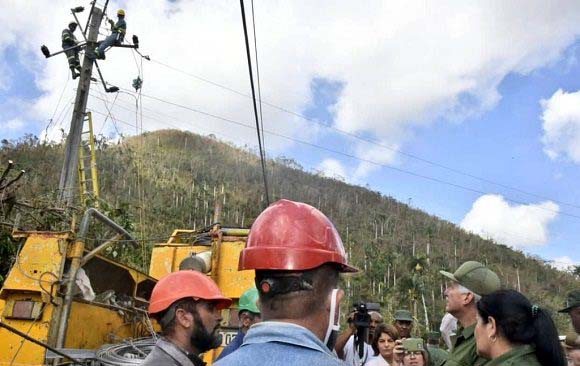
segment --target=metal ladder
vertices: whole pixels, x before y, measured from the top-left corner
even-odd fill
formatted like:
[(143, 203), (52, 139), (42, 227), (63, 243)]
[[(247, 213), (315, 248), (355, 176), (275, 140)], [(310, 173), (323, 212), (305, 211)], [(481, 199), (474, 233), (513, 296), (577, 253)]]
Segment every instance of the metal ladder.
[(95, 139), (93, 131), (92, 114), (91, 112), (87, 112), (83, 120), (83, 128), (85, 127), (88, 121), (88, 130), (82, 132), (81, 138), (81, 142), (79, 146), (79, 172), (80, 194), (81, 200), (85, 208), (89, 203), (94, 202), (94, 207), (98, 208), (99, 204), (98, 200), (99, 196), (99, 190), (98, 175), (96, 159), (96, 152)]

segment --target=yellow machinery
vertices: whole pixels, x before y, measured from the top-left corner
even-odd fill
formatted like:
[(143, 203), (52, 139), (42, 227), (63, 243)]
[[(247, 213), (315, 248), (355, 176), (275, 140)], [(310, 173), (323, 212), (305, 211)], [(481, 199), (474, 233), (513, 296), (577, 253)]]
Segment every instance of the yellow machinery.
[(231, 308), (224, 311), (222, 326), (222, 347), (205, 354), (203, 360), (209, 363), (217, 357), (221, 351), (223, 346), (227, 345), (235, 336), (238, 330), (238, 316), (237, 301), (244, 291), (253, 286), (254, 282), (254, 270), (238, 271), (239, 254), (244, 247), (249, 233), (249, 229), (220, 228), (217, 224), (210, 232), (196, 235), (193, 230), (175, 230), (169, 240), (165, 243), (155, 245), (152, 254), (150, 268), (150, 275), (158, 279), (169, 273), (182, 269), (194, 269), (208, 274), (214, 280), (225, 295), (235, 300)]
[[(94, 351), (103, 345), (150, 335), (156, 324), (150, 322), (145, 310), (153, 287), (158, 279), (166, 274), (181, 269), (195, 269), (206, 273), (214, 279), (225, 295), (237, 300), (245, 290), (253, 285), (254, 271), (237, 271), (239, 254), (244, 247), (249, 230), (214, 227), (209, 232), (201, 233), (190, 230), (176, 230), (166, 243), (156, 244), (153, 249), (149, 275), (99, 255), (102, 250), (123, 240), (133, 240), (128, 233), (94, 209), (88, 209), (75, 236), (72, 232), (14, 232), (13, 236), (25, 240), (0, 292), (0, 321), (37, 340), (79, 359), (94, 357)], [(0, 365), (44, 365), (59, 357), (44, 347), (32, 343), (5, 329), (0, 328)], [(103, 243), (91, 250), (85, 247), (85, 239), (90, 220), (97, 220), (117, 231), (118, 235), (112, 240)], [(222, 329), (225, 347), (238, 331), (237, 301), (231, 308), (224, 310)], [(204, 360), (210, 364), (221, 351), (221, 347), (204, 355)], [(87, 298), (84, 284), (80, 280), (84, 277), (97, 297)]]
[[(151, 327), (145, 312), (141, 310), (150, 294), (156, 281), (148, 275), (85, 250), (81, 251), (71, 232), (14, 232), (14, 237), (26, 239), (0, 292), (0, 313), (2, 322), (37, 340), (59, 349), (94, 350), (106, 343), (114, 343), (123, 339), (147, 336)], [(45, 365), (53, 356), (43, 347), (36, 345), (5, 329), (0, 328), (0, 365)], [(64, 286), (74, 257), (81, 259), (83, 271), (89, 280), (93, 291), (98, 294), (114, 293), (116, 300), (98, 296), (92, 300), (84, 299), (74, 285), (72, 301), (69, 305), (63, 329), (62, 316), (67, 306)]]

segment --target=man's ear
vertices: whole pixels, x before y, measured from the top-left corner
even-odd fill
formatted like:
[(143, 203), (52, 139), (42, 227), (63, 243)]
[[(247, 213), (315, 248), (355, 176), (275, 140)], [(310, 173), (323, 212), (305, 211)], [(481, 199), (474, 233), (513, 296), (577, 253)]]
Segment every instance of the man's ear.
[(463, 305), (467, 305), (471, 303), (471, 302), (475, 302), (475, 297), (473, 293), (469, 292), (468, 292), (464, 294), (465, 296), (463, 300)]
[(177, 309), (175, 313), (175, 320), (176, 324), (178, 324), (182, 327), (188, 329), (193, 326), (194, 323), (193, 314), (184, 310), (185, 309)]

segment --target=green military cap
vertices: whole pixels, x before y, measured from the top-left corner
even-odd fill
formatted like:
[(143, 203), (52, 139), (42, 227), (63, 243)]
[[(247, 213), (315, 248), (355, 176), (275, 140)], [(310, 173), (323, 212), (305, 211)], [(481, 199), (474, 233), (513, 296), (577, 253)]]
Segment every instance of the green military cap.
[(574, 290), (568, 294), (565, 308), (561, 310), (558, 311), (561, 313), (566, 313), (570, 312), (573, 308), (580, 306), (580, 290)]
[(440, 332), (434, 331), (432, 331), (427, 333), (427, 339), (430, 340), (439, 341), (439, 340), (441, 336)]
[(456, 282), (478, 295), (486, 295), (491, 293), (500, 289), (500, 280), (496, 273), (492, 271), (479, 262), (473, 261), (467, 261), (460, 266), (453, 274), (445, 271), (440, 271), (441, 274), (455, 282)]
[(410, 352), (425, 351), (425, 349), (424, 342), (422, 338), (408, 338), (403, 340), (403, 346), (405, 350), (405, 351)]
[(395, 310), (394, 318), (395, 320), (404, 321), (413, 321), (413, 318), (411, 312), (407, 310), (397, 310), (396, 312)]

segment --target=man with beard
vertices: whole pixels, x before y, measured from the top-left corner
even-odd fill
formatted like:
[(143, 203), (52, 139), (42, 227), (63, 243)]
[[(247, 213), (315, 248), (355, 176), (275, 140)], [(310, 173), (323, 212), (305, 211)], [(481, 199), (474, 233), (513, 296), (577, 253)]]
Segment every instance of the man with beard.
[(217, 334), (218, 327), (222, 319), (221, 310), (229, 307), (233, 301), (223, 295), (216, 284), (208, 276), (196, 271), (184, 270), (171, 273), (164, 277), (157, 283), (152, 292), (149, 308), (150, 315), (156, 319), (161, 327), (163, 335), (156, 343), (155, 347), (141, 364), (143, 366), (164, 366), (168, 365), (195, 366), (204, 366), (205, 364), (199, 356), (202, 353), (217, 347), (221, 344), (221, 337)]
[(259, 303), (263, 321), (252, 326), (248, 331), (241, 346), (234, 352), (215, 363), (220, 366), (289, 366), (296, 365), (337, 366), (344, 365), (333, 352), (335, 340), (339, 329), (339, 304), (345, 292), (339, 288), (339, 273), (358, 271), (348, 265), (343, 245), (339, 235), (333, 224), (322, 212), (307, 204), (285, 200), (274, 203), (260, 214), (252, 226), (245, 249), (240, 253), (239, 270), (255, 270), (255, 281), (259, 294)]

